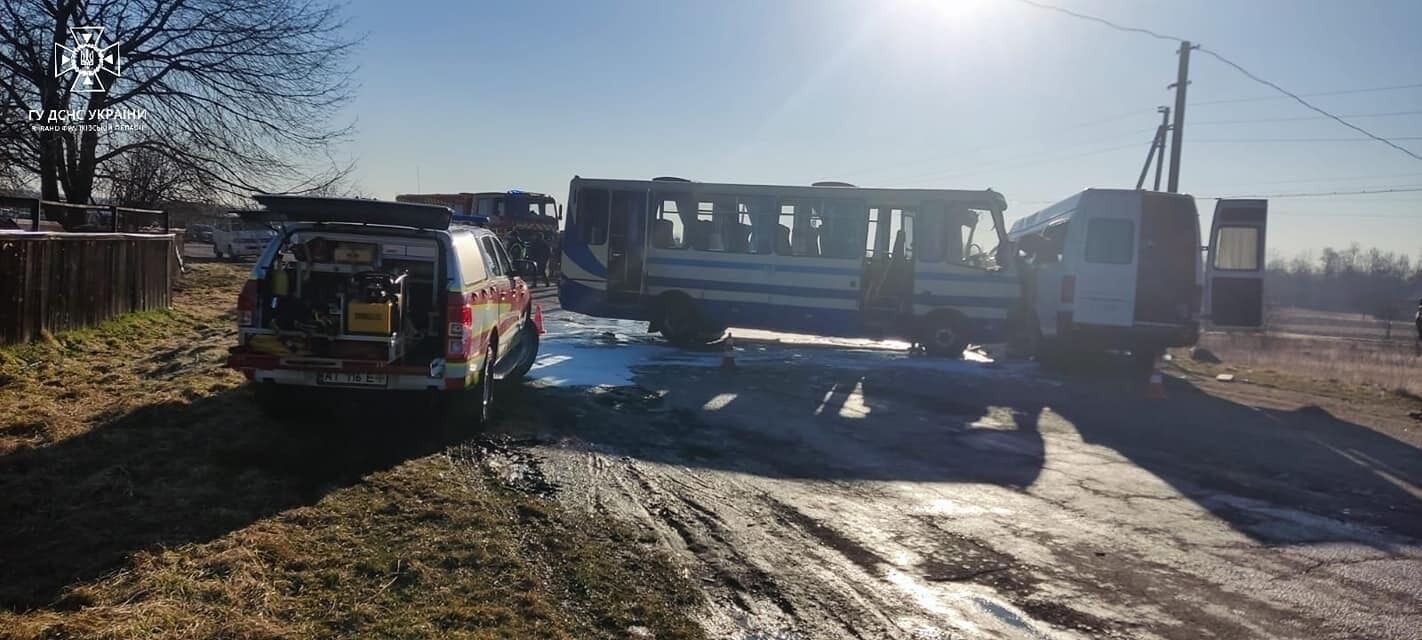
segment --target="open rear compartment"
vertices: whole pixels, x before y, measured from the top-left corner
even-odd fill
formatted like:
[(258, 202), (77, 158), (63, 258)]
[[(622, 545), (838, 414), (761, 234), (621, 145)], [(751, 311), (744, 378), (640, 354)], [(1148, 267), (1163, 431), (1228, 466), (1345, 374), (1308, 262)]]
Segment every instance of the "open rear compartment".
[(1197, 278), (1199, 255), (1199, 221), (1193, 200), (1180, 196), (1144, 193), (1140, 229), (1140, 249), (1138, 254), (1134, 317), (1136, 322), (1172, 324), (1185, 324), (1193, 322), (1199, 312), (1200, 294)]
[(265, 270), (266, 276), (259, 284), (258, 327), (261, 331), (247, 342), (254, 352), (276, 355), (366, 361), (389, 365), (425, 365), (442, 355), (443, 315), (444, 248), (435, 236), (422, 232), (383, 231), (378, 233), (317, 227), (289, 232)]

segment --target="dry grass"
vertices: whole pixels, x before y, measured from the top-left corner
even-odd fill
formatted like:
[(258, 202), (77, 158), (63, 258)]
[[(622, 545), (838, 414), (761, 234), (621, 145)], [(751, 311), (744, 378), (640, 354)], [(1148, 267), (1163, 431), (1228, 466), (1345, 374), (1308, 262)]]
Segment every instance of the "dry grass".
[(567, 637), (625, 637), (630, 626), (644, 626), (659, 638), (701, 636), (693, 617), (700, 597), (678, 568), (617, 525), (564, 512), (551, 501), (505, 487), (437, 436), (398, 428), (410, 422), (400, 405), (373, 407), (356, 398), (322, 430), (261, 418), (238, 375), (220, 366), (232, 334), (230, 312), (242, 269), (210, 263), (187, 276), (173, 310), (129, 316), (94, 329), (54, 337), (49, 341), (0, 350), (0, 551), (0, 638)]
[(1226, 365), (1249, 367), (1268, 374), (1308, 379), (1328, 385), (1347, 385), (1415, 397), (1422, 396), (1422, 358), (1415, 353), (1411, 344), (1335, 338), (1317, 338), (1256, 334), (1209, 333), (1202, 336), (1198, 344), (1219, 356)]
[[(1268, 327), (1271, 332), (1358, 339), (1381, 340), (1388, 339), (1387, 323), (1365, 314), (1325, 311), (1292, 307), (1271, 308), (1267, 311)], [(1391, 322), (1391, 340), (1409, 343), (1415, 339), (1415, 328), (1409, 315), (1405, 320)]]

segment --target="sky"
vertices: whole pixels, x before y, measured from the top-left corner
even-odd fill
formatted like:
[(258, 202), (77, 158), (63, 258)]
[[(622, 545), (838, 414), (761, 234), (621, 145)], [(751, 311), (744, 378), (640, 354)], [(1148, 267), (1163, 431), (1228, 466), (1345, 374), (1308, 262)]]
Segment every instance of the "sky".
[[(353, 29), (366, 35), (358, 57), (360, 90), (349, 111), (357, 130), (348, 150), (357, 162), (356, 184), (367, 195), (521, 189), (551, 193), (563, 202), (571, 177), (640, 178), (669, 175), (707, 182), (796, 184), (838, 179), (862, 186), (995, 189), (1008, 198), (1008, 220), (1031, 213), (1087, 187), (1133, 187), (1160, 117), (1154, 108), (1172, 103), (1178, 44), (1103, 26), (1007, 0), (769, 0), (504, 2), (355, 0), (347, 6)], [(1315, 113), (1198, 51), (1191, 58), (1180, 188), (1196, 197), (1206, 225), (1216, 197), (1271, 195), (1270, 251), (1285, 255), (1352, 243), (1422, 257), (1422, 191), (1323, 197), (1286, 197), (1282, 194), (1422, 188), (1422, 162)], [(1040, 0), (1123, 24), (1192, 40), (1323, 108), (1422, 155), (1422, 86), (1329, 95), (1308, 95), (1422, 83), (1421, 2), (1293, 0)]]

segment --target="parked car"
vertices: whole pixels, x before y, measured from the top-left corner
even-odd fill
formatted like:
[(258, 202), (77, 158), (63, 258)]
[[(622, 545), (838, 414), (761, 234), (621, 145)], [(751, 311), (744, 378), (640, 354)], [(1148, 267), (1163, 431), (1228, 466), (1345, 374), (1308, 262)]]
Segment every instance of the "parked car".
[(257, 394), (267, 409), (279, 411), (300, 400), (295, 396), (308, 387), (342, 387), (375, 393), (396, 390), (430, 393), (442, 403), (471, 406), (473, 423), (487, 421), (494, 407), (493, 380), (520, 380), (532, 366), (539, 350), (540, 319), (523, 276), (532, 272), (531, 262), (510, 260), (500, 240), (486, 228), (450, 226), (451, 210), (441, 206), (348, 199), (287, 196), (257, 196), (267, 210), (251, 215), (281, 224), (281, 231), (262, 253), (237, 299), (239, 339), (227, 363), (257, 385)]
[(184, 239), (190, 242), (197, 242), (210, 243), (212, 239), (212, 229), (211, 225), (203, 224), (202, 223), (189, 225), (184, 232)]
[(234, 214), (219, 221), (214, 227), (211, 238), (215, 256), (220, 259), (227, 258), (237, 259), (258, 256), (277, 233), (266, 225), (259, 222), (247, 221)]

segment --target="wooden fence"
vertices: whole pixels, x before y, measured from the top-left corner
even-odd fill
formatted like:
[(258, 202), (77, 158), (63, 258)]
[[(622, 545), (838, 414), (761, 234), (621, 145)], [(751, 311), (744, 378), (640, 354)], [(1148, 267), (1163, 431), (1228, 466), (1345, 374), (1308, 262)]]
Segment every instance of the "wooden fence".
[(91, 326), (124, 313), (170, 307), (171, 288), (176, 276), (176, 239), (170, 234), (21, 233), (0, 233), (0, 344), (13, 344), (37, 338), (42, 330), (54, 332)]

